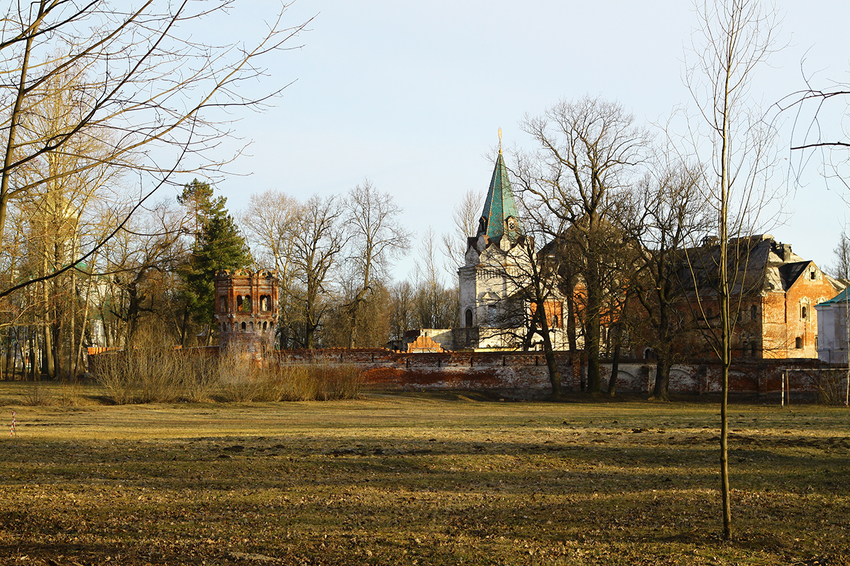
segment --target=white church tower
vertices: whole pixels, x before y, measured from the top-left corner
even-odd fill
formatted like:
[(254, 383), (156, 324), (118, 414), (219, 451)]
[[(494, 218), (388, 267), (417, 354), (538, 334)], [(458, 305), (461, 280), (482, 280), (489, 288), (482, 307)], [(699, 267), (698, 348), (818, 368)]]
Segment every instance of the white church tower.
[(509, 324), (511, 313), (522, 315), (524, 308), (523, 303), (515, 304), (516, 278), (508, 275), (524, 272), (519, 267), (525, 252), (519, 245), (524, 243), (524, 236), (502, 153), (500, 148), (476, 235), (468, 238), (464, 266), (458, 269), (460, 320), (466, 348), (498, 348), (511, 347), (510, 333), (504, 331)]

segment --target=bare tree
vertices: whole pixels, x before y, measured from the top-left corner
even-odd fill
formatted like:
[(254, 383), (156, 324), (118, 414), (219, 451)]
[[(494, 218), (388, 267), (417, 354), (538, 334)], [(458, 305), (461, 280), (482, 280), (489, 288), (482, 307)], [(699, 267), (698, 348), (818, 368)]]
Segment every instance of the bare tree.
[(532, 345), (535, 337), (539, 337), (546, 361), (553, 396), (559, 396), (562, 392), (561, 376), (556, 362), (554, 352), (559, 341), (553, 339), (553, 333), (562, 332), (564, 324), (562, 296), (558, 292), (559, 282), (557, 245), (539, 246), (536, 242), (544, 239), (546, 232), (526, 221), (523, 225), (525, 233), (517, 239), (517, 244), (513, 249), (514, 261), (506, 262), (502, 275), (511, 283), (512, 291), (503, 310), (508, 314), (506, 328), (517, 325), (515, 321), (521, 322), (523, 334), (520, 338), (523, 351), (528, 350)]
[(583, 260), (581, 274), (586, 291), (586, 304), (583, 310), (589, 392), (597, 393), (601, 391), (600, 366), (600, 332), (604, 302), (606, 226), (609, 222), (607, 218), (614, 197), (631, 184), (635, 166), (642, 161), (644, 148), (648, 141), (648, 134), (641, 128), (635, 126), (633, 118), (618, 104), (586, 97), (576, 102), (562, 102), (549, 109), (541, 117), (524, 119), (523, 128), (541, 146), (534, 158), (536, 165), (528, 169), (531, 176), (522, 189), (539, 203), (581, 235), (571, 239), (579, 247)]
[[(693, 49), (695, 59), (686, 72), (687, 83), (707, 128), (706, 140), (711, 152), (704, 161), (707, 165), (701, 186), (707, 190), (706, 201), (714, 211), (720, 253), (716, 263), (717, 276), (713, 279), (711, 297), (697, 297), (717, 302), (720, 310), (720, 326), (705, 324), (705, 333), (722, 365), (721, 428), (720, 442), (723, 539), (732, 539), (732, 522), (728, 460), (728, 400), (729, 372), (732, 362), (732, 340), (737, 314), (731, 303), (732, 292), (747, 274), (740, 269), (741, 259), (750, 249), (747, 239), (739, 237), (730, 243), (733, 235), (744, 235), (752, 230), (765, 199), (772, 137), (761, 120), (762, 112), (753, 109), (746, 98), (754, 72), (773, 50), (777, 16), (756, 0), (704, 0), (698, 7), (700, 22)], [(695, 280), (694, 288), (701, 289)]]
[(396, 341), (401, 341), (407, 331), (412, 329), (416, 326), (415, 311), (415, 290), (408, 280), (396, 282), (390, 290), (390, 300), (391, 304), (390, 321), (390, 339)]
[(442, 235), (443, 253), (449, 262), (448, 267), (451, 271), (450, 275), (454, 277), (456, 269), (464, 265), (467, 237), (474, 236), (476, 232), (486, 196), (486, 192), (469, 189), (464, 195), (453, 211), (452, 216), (454, 231), (450, 233)]
[[(0, 25), (0, 50), (2, 54), (0, 104), (0, 133), (3, 161), (0, 171), (0, 241), (6, 228), (10, 203), (33, 194), (41, 187), (92, 169), (107, 167), (114, 171), (132, 171), (139, 184), (134, 199), (138, 206), (176, 173), (190, 171), (214, 175), (226, 161), (210, 153), (229, 132), (232, 116), (217, 113), (239, 107), (259, 108), (280, 88), (254, 99), (240, 94), (240, 84), (264, 75), (258, 59), (281, 49), (304, 25), (286, 28), (281, 25), (285, 5), (267, 26), (267, 31), (251, 44), (225, 41), (220, 37), (205, 43), (196, 38), (206, 22), (220, 14), (225, 17), (233, 2), (210, 3), (193, 0), (174, 2), (148, 0), (133, 9), (118, 1), (41, 0), (10, 5)], [(45, 132), (27, 127), (28, 116), (40, 116), (63, 95), (64, 84), (73, 84), (77, 94), (60, 127)], [(81, 260), (90, 257), (120, 228), (114, 228), (77, 249), (75, 260), (48, 274), (27, 278), (0, 291), (1, 297), (31, 283), (64, 273)], [(36, 161), (57, 154), (74, 157), (74, 167), (29, 178), (19, 174)], [(90, 143), (98, 143), (104, 149), (93, 156), (82, 149)], [(130, 207), (118, 223), (125, 222), (136, 208)], [(173, 156), (163, 163), (163, 155)]]
[(187, 218), (179, 211), (171, 209), (165, 202), (136, 216), (103, 247), (104, 265), (100, 271), (107, 277), (98, 285), (100, 293), (108, 293), (109, 297), (101, 297), (100, 305), (108, 309), (112, 319), (120, 327), (111, 329), (111, 335), (124, 347), (132, 347), (136, 342), (141, 328), (147, 325), (150, 335), (159, 335), (164, 341), (170, 327), (176, 343), (179, 333), (178, 329), (170, 326), (174, 304), (172, 297), (179, 283), (176, 273), (180, 265), (187, 260), (188, 248), (182, 236)]
[(295, 270), (295, 281), (294, 296), (300, 304), (303, 317), (301, 322), (303, 326), (302, 345), (307, 348), (313, 348), (315, 344), (315, 335), (328, 306), (326, 298), (330, 290), (332, 269), (339, 261), (347, 240), (345, 229), (342, 223), (343, 209), (338, 198), (333, 196), (325, 198), (313, 196), (304, 205), (297, 219), (297, 227), (293, 236), (292, 262)]
[(407, 253), (410, 242), (410, 236), (400, 219), (402, 210), (394, 201), (390, 194), (378, 191), (368, 179), (350, 191), (345, 202), (346, 213), (349, 218), (349, 234), (351, 249), (349, 261), (353, 270), (353, 289), (346, 305), (350, 327), (348, 346), (353, 349), (358, 343), (358, 318), (369, 294), (373, 292), (374, 282), (389, 279), (389, 268), (392, 264), (392, 260)]
[(441, 270), (437, 257), (436, 238), (432, 227), (421, 238), (420, 245), (419, 258), (416, 264), (414, 273), (415, 287), (414, 305), (418, 326), (422, 328), (453, 328), (458, 326), (458, 319), (457, 310), (458, 300), (456, 287), (447, 288), (440, 274)]
[(676, 166), (661, 163), (635, 189), (633, 200), (633, 212), (622, 216), (630, 244), (629, 251), (635, 255), (636, 270), (630, 278), (632, 293), (643, 307), (646, 316), (642, 317), (645, 331), (640, 333), (652, 349), (657, 359), (657, 368), (653, 398), (668, 400), (670, 370), (690, 319), (690, 310), (683, 307), (686, 297), (687, 282), (679, 280), (684, 258), (682, 250), (700, 234), (704, 234), (706, 229), (704, 206), (698, 184), (703, 179), (700, 168), (683, 165)]
[(257, 260), (271, 266), (276, 270), (279, 283), (279, 313), (278, 330), (281, 348), (293, 347), (292, 321), (291, 317), (295, 291), (295, 269), (293, 259), (295, 250), (296, 232), (299, 228), (299, 218), (302, 211), (302, 204), (295, 199), (278, 190), (271, 190), (258, 194), (251, 194), (248, 208), (239, 215), (240, 223), (244, 230)]
[(844, 230), (840, 236), (839, 242), (832, 252), (835, 254), (835, 263), (824, 270), (831, 272), (829, 274), (838, 279), (846, 280), (850, 279), (850, 238)]
[[(102, 161), (110, 155), (109, 132), (101, 132), (99, 138), (79, 136), (68, 140), (60, 150), (40, 154), (16, 169), (13, 179), (17, 186), (30, 186), (28, 191), (18, 193), (11, 206), (21, 208), (30, 218), (29, 244), (32, 258), (39, 266), (17, 281), (38, 277), (40, 281), (38, 285), (43, 295), (44, 368), (49, 377), (61, 375), (60, 358), (68, 358), (68, 370), (75, 364), (73, 355), (78, 329), (77, 318), (79, 293), (77, 287), (80, 272), (77, 267), (57, 276), (51, 276), (70, 264), (82, 248), (100, 240), (111, 228), (96, 211), (100, 202), (110, 199), (115, 200), (116, 195), (110, 186), (118, 182), (117, 172)], [(80, 119), (85, 98), (85, 80), (75, 68), (67, 68), (32, 90), (31, 95), (37, 109), (20, 115), (19, 128), (32, 136), (47, 139), (60, 135)], [(88, 261), (88, 267), (96, 262)], [(61, 356), (64, 350), (69, 356)]]

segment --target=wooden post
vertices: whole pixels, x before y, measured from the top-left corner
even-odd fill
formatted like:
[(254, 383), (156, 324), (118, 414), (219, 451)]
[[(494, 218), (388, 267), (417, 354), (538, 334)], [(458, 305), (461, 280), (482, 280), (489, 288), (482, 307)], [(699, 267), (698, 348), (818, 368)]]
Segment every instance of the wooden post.
[(786, 399), (786, 403), (789, 407), (790, 405), (790, 377), (788, 372), (786, 370), (786, 386), (785, 388), (787, 397)]

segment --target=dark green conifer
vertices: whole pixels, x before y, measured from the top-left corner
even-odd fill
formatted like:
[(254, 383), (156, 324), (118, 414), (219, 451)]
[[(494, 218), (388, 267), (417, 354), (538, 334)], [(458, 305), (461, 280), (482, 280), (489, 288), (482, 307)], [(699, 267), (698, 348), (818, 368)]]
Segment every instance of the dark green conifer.
[(186, 290), (187, 307), (193, 320), (206, 328), (207, 344), (211, 337), (210, 331), (214, 321), (214, 277), (219, 270), (232, 270), (251, 266), (252, 260), (247, 243), (226, 208), (226, 198), (222, 196), (215, 197), (212, 189), (207, 183), (195, 180), (184, 186), (183, 192), (178, 198), (178, 202), (189, 209), (192, 215), (193, 228), (195, 238), (190, 258), (182, 273)]

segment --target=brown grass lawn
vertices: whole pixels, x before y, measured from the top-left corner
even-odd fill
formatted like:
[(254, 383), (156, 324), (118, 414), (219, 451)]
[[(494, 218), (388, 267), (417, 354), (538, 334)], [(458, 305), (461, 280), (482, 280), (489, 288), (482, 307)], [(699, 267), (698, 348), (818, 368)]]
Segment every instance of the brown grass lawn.
[[(93, 401), (90, 390), (0, 383), (2, 490), (0, 494), (0, 564), (50, 565), (131, 564), (500, 564), (523, 565), (595, 564), (850, 564), (850, 456), (849, 411), (836, 407), (732, 405), (731, 467), (735, 541), (721, 542), (718, 484), (718, 407), (712, 404), (503, 402), (476, 400), (464, 395), (368, 395), (357, 401), (288, 403), (107, 406)], [(8, 436), (12, 409), (17, 411), (17, 436)]]

